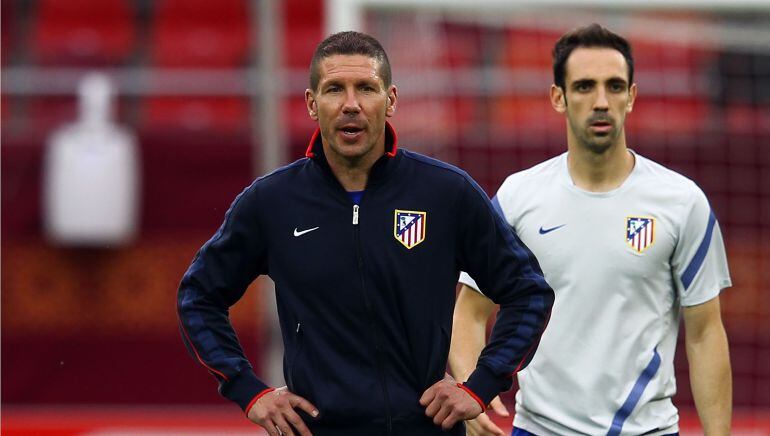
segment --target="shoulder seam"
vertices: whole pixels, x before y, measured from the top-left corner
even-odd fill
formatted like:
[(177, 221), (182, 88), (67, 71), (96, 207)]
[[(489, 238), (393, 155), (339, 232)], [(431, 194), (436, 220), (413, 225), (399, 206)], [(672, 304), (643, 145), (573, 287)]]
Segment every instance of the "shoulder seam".
[[(409, 158), (416, 162), (444, 170), (460, 177), (463, 182), (463, 189), (467, 189), (469, 188), (473, 191), (484, 201), (491, 201), (488, 195), (468, 173), (462, 169), (450, 164), (440, 161), (436, 159), (406, 150), (404, 150), (404, 157)], [(457, 200), (457, 202), (462, 194), (460, 193)]]
[(458, 175), (466, 179), (470, 177), (467, 172), (451, 164), (446, 163), (417, 153), (406, 150), (404, 150), (404, 157), (412, 160), (419, 163), (442, 169), (447, 171)]
[(287, 165), (278, 168), (264, 175), (257, 178), (254, 182), (257, 182), (282, 173), (299, 166), (310, 159), (306, 157), (297, 160)]

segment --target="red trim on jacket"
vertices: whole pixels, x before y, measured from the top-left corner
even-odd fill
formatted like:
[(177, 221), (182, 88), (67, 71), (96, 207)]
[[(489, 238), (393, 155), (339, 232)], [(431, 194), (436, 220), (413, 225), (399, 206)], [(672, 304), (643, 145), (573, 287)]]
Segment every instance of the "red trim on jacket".
[(276, 390), (276, 388), (268, 388), (264, 390), (255, 395), (255, 396), (248, 404), (244, 412), (248, 415), (249, 412), (256, 402), (265, 395), (271, 392)]
[(481, 399), (469, 388), (465, 385), (461, 383), (457, 383), (457, 386), (461, 389), (467, 392), (480, 406), (483, 413), (487, 408), (487, 407)]
[(391, 150), (385, 153), (387, 156), (391, 157), (395, 157), (397, 152), (397, 148), (398, 140), (396, 133), (394, 129), (390, 123), (386, 121), (385, 128), (386, 126), (386, 131), (390, 132), (391, 135), (393, 140)]
[(312, 150), (317, 138), (320, 134), (320, 128), (317, 128), (313, 134), (311, 138), (307, 150), (306, 148), (305, 156), (309, 158), (311, 158), (315, 157), (315, 155)]
[(188, 343), (195, 354), (196, 357), (199, 362), (212, 373), (216, 374), (222, 377), (225, 381), (229, 381), (229, 378), (223, 373), (211, 367), (205, 363), (198, 353), (193, 342), (191, 341), (189, 336), (183, 324), (180, 320), (180, 326), (183, 333)]
[(524, 355), (519, 363), (513, 373), (518, 373), (522, 368), (522, 366), (527, 359), (530, 354), (538, 347), (543, 334), (550, 320), (551, 312), (549, 312), (547, 318), (541, 331), (536, 341), (534, 341), (530, 347)]
[[(394, 129), (390, 123), (386, 121), (385, 126), (386, 132), (390, 133), (393, 139), (391, 149), (385, 153), (389, 157), (395, 157), (397, 152), (397, 145), (398, 141), (396, 133)], [(320, 135), (320, 128), (317, 128), (313, 134), (311, 138), (307, 149), (306, 148), (305, 156), (309, 158), (315, 157), (313, 150), (315, 143)]]

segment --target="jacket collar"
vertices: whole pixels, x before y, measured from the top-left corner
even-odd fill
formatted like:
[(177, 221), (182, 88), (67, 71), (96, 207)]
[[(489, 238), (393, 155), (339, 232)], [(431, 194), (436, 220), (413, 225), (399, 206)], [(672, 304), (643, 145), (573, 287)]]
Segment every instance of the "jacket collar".
[[(378, 185), (387, 179), (387, 176), (397, 167), (400, 160), (401, 153), (397, 146), (398, 140), (394, 128), (386, 121), (385, 130), (385, 146), (388, 151), (378, 158), (370, 170), (367, 185), (367, 189)], [(313, 162), (317, 163), (328, 176), (334, 178), (330, 167), (324, 153), (320, 131), (318, 128), (313, 135), (305, 155)]]

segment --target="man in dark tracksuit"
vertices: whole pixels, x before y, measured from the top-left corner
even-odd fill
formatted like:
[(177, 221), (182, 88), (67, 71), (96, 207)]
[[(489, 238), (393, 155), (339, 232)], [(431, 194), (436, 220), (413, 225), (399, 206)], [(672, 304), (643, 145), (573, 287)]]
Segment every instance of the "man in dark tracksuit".
[[(259, 179), (236, 198), (217, 233), (199, 251), (181, 283), (178, 296), (178, 310), (183, 338), (194, 357), (218, 379), (221, 394), (237, 403), (251, 419), (273, 435), (400, 435), (465, 434), (460, 421), (476, 417), (494, 396), (510, 387), (512, 375), (531, 360), (553, 304), (553, 292), (544, 280), (536, 259), (502, 220), (480, 188), (466, 173), (448, 164), (398, 148), (395, 130), (384, 120), (395, 112), (397, 96), (386, 54), (375, 38), (354, 31), (332, 35), (318, 46), (311, 65), (311, 87), (305, 94), (309, 116), (320, 123), (304, 158)], [(285, 346), (284, 373), (288, 387), (272, 389), (257, 378), (242, 351), (228, 317), (228, 308), (237, 302), (249, 284), (260, 274), (267, 274), (275, 281), (278, 312)], [(489, 344), (480, 357), (476, 371), (462, 384), (445, 377), (458, 271), (467, 270), (501, 307)]]

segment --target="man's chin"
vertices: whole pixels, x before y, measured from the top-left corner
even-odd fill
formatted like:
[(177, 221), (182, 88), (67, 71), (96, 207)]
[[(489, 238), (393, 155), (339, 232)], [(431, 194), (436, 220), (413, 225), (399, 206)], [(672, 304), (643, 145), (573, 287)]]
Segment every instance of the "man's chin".
[(613, 141), (608, 136), (604, 138), (596, 138), (592, 140), (584, 142), (585, 144), (590, 151), (596, 154), (602, 154), (611, 148)]
[(337, 157), (352, 163), (355, 163), (365, 158), (371, 150), (366, 144), (358, 143), (351, 144), (345, 143), (339, 143), (331, 150)]

